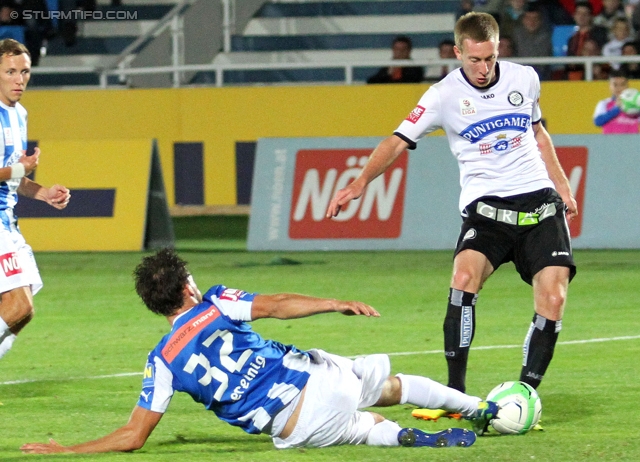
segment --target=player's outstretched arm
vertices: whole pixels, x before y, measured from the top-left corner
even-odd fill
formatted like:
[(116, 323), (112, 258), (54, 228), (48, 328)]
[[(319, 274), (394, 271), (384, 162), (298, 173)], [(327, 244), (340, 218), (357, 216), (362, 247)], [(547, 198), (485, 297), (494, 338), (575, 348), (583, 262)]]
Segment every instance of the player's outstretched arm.
[(564, 171), (561, 166), (556, 154), (553, 143), (549, 134), (540, 122), (533, 126), (535, 137), (548, 173), (551, 180), (554, 184), (556, 190), (567, 207), (567, 220), (570, 221), (578, 215), (577, 203), (572, 193), (570, 184)]
[(25, 453), (44, 454), (65, 452), (70, 453), (126, 452), (135, 450), (142, 447), (162, 417), (163, 414), (147, 410), (141, 407), (136, 406), (133, 411), (129, 421), (126, 425), (116, 430), (112, 433), (96, 440), (71, 446), (63, 446), (52, 439), (47, 443), (28, 443), (23, 445), (20, 449)]
[(27, 178), (23, 178), (18, 189), (18, 193), (23, 196), (43, 201), (58, 209), (64, 209), (68, 204), (71, 196), (70, 192), (66, 187), (57, 184), (47, 188)]
[(358, 177), (352, 182), (344, 188), (336, 192), (328, 207), (326, 214), (326, 218), (331, 218), (337, 216), (343, 206), (352, 200), (359, 198), (362, 194), (366, 186), (374, 179), (385, 171), (408, 146), (406, 142), (397, 136), (393, 135), (382, 141), (374, 150), (370, 156), (367, 163)]
[(348, 315), (359, 315), (379, 317), (379, 313), (372, 307), (361, 302), (355, 301), (344, 301), (332, 299), (319, 298), (296, 294), (282, 293), (283, 294), (265, 295), (256, 295), (252, 304), (252, 319), (270, 318), (287, 319), (300, 318), (322, 313), (334, 312), (338, 312)]

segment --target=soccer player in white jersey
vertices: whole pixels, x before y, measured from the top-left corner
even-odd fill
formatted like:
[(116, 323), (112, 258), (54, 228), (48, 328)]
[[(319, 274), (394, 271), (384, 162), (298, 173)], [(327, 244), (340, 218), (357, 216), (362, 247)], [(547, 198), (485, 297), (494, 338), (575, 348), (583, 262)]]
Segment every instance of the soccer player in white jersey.
[(425, 377), (401, 374), (391, 377), (389, 357), (384, 354), (369, 355), (353, 360), (316, 350), (302, 351), (293, 346), (265, 339), (252, 330), (248, 322), (262, 318), (294, 319), (321, 313), (338, 312), (348, 315), (380, 316), (375, 309), (361, 302), (319, 298), (295, 294), (264, 295), (249, 293), (219, 285), (213, 286), (202, 296), (182, 259), (170, 248), (144, 258), (135, 271), (136, 291), (150, 310), (166, 317), (173, 328), (149, 354), (143, 377), (142, 392), (127, 424), (100, 439), (66, 447), (54, 442), (24, 444), (21, 449), (27, 453), (131, 451), (142, 447), (166, 410), (175, 391), (185, 392), (223, 420), (251, 434), (265, 433), (271, 436), (276, 448), (319, 447), (346, 444), (361, 444), (385, 446), (469, 447), (477, 437), (472, 430), (453, 428), (435, 433), (426, 433), (414, 428), (404, 428), (376, 413), (359, 410), (371, 406), (388, 406), (405, 403), (421, 406), (441, 406), (475, 421), (486, 422), (491, 413), (497, 411), (497, 405), (444, 386)]
[(539, 78), (531, 67), (508, 62), (498, 62), (499, 28), (493, 17), (484, 13), (471, 12), (457, 20), (454, 32), (456, 57), (463, 65), (427, 90), (414, 109), (393, 134), (377, 146), (357, 179), (336, 193), (327, 210), (327, 218), (336, 216), (348, 202), (361, 196), (367, 184), (384, 172), (405, 149), (414, 149), (418, 140), (436, 129), (443, 129), (448, 139), (451, 151), (459, 162), (461, 190), (459, 206), (463, 221), (455, 253), (448, 307), (444, 323), (444, 345), (449, 374), (448, 386), (464, 391), (468, 354), (475, 330), (475, 306), (479, 291), (487, 279), (502, 263), (513, 261), (522, 279), (532, 285), (535, 313), (524, 342), (524, 357), (519, 379), (535, 387), (539, 385), (552, 358), (561, 324), (569, 282), (575, 273), (567, 221), (577, 215), (577, 206), (567, 178), (558, 161), (551, 138), (541, 122)]
[(0, 306), (0, 359), (12, 346), (18, 333), (33, 317), (33, 297), (43, 286), (31, 248), (25, 241), (19, 230), (13, 211), (19, 195), (44, 201), (58, 209), (62, 209), (67, 206), (70, 196), (69, 191), (63, 186), (55, 185), (47, 189), (26, 177), (37, 168), (40, 152), (37, 147), (31, 156), (26, 156), (27, 142), (27, 112), (19, 102), (30, 79), (31, 60), (29, 52), (24, 45), (12, 39), (0, 40), (0, 123), (2, 130), (0, 137), (0, 152), (2, 156), (2, 163), (0, 167)]

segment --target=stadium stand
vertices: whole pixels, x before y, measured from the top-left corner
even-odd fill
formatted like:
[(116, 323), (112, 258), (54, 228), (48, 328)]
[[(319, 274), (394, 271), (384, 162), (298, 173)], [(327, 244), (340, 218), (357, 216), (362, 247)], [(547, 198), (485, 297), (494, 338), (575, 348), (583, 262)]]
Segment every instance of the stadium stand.
[[(426, 66), (425, 79), (433, 82), (440, 74), (442, 63), (429, 63), (438, 59), (438, 44), (445, 39), (452, 39), (456, 15), (459, 11), (461, 0), (125, 0), (117, 7), (112, 6), (112, 0), (97, 0), (97, 12), (105, 17), (108, 13), (129, 14), (131, 19), (78, 21), (77, 41), (69, 47), (60, 36), (50, 40), (46, 55), (40, 61), (41, 72), (35, 71), (31, 84), (38, 86), (118, 85), (141, 88), (177, 87), (187, 85), (241, 85), (313, 83), (363, 83), (381, 67), (387, 66), (391, 57), (390, 45), (397, 35), (408, 35), (413, 43), (412, 59)], [(554, 56), (560, 58), (566, 54), (566, 39), (573, 26), (559, 23), (553, 30)], [(232, 4), (232, 17), (225, 15), (225, 5)]]
[[(224, 83), (245, 84), (271, 82), (333, 82), (346, 80), (342, 66), (331, 67), (332, 62), (365, 62), (385, 61), (390, 59), (390, 46), (394, 37), (400, 34), (407, 35), (413, 40), (413, 60), (438, 59), (438, 42), (448, 38), (453, 38), (452, 31), (455, 21), (455, 14), (459, 7), (459, 0), (388, 0), (366, 1), (327, 1), (298, 3), (266, 2), (242, 32), (232, 37), (230, 52), (218, 54), (213, 61), (214, 64), (271, 63), (325, 63), (327, 67), (319, 69), (231, 70), (224, 72)], [(378, 66), (363, 66), (354, 68), (353, 80), (362, 82), (378, 70)], [(215, 72), (198, 72), (190, 82), (194, 84), (211, 84), (216, 82)]]
[[(83, 67), (100, 67), (114, 58), (139, 37), (149, 30), (177, 4), (180, 0), (124, 0), (121, 6), (112, 6), (111, 0), (98, 0), (95, 14), (86, 19), (80, 19), (76, 22), (78, 27), (77, 38), (73, 46), (67, 46), (59, 33), (47, 42), (46, 55), (41, 58), (39, 67), (56, 68)], [(35, 73), (29, 85), (42, 86), (58, 86), (99, 85), (98, 74), (75, 73), (42, 74)], [(118, 20), (106, 20), (92, 19), (101, 17), (105, 18), (110, 14)], [(117, 77), (109, 78), (109, 84), (119, 84)], [(49, 4), (50, 11), (58, 7), (55, 2)]]

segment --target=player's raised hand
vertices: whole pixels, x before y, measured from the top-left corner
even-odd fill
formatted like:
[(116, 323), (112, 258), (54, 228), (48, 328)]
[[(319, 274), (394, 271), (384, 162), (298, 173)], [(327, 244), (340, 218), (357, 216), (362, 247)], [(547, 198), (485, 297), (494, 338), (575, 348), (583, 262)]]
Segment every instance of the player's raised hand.
[(58, 209), (64, 209), (68, 205), (71, 195), (69, 190), (65, 187), (61, 185), (55, 184), (46, 190), (46, 195), (45, 199), (47, 203), (54, 207)]
[(381, 315), (374, 308), (364, 303), (356, 301), (339, 301), (337, 306), (336, 311), (340, 312), (345, 315), (351, 316), (356, 315), (363, 315), (369, 317), (378, 317)]
[(329, 205), (326, 214), (326, 218), (332, 218), (338, 215), (342, 207), (352, 200), (358, 198), (362, 195), (364, 188), (357, 180), (355, 180), (344, 188), (339, 190), (334, 196)]
[(27, 156), (25, 151), (23, 149), (21, 157), (17, 160), (24, 165), (25, 171), (25, 176), (31, 174), (36, 168), (39, 162), (40, 150), (38, 147), (35, 147), (33, 155)]
[(40, 454), (60, 453), (65, 452), (73, 452), (50, 438), (49, 443), (28, 443), (23, 445), (20, 449), (23, 453)]

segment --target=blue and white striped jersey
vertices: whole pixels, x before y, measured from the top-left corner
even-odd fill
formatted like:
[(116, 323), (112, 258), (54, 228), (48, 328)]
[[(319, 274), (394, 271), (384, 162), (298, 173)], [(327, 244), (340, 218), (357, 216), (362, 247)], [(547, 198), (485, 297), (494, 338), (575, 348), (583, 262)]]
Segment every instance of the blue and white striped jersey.
[[(17, 161), (21, 155), (23, 150), (27, 150), (27, 111), (20, 103), (16, 103), (15, 107), (10, 107), (0, 103), (0, 124), (2, 128), (2, 135), (0, 138), (0, 147), (2, 155), (2, 167), (6, 167), (11, 165)], [(0, 212), (3, 212), (14, 207), (17, 202), (17, 190), (22, 179), (11, 179), (0, 183)], [(1, 220), (4, 227), (9, 229), (9, 221), (13, 214), (0, 213)]]
[(252, 330), (251, 326), (244, 321), (251, 321), (251, 305), (256, 295), (218, 285), (211, 288), (203, 297), (203, 302), (176, 318), (171, 332), (164, 337), (150, 354), (145, 368), (142, 387), (138, 405), (151, 411), (164, 413), (175, 391), (185, 391), (195, 400), (214, 412), (221, 419), (250, 433), (258, 433), (270, 422), (274, 415), (301, 392), (309, 379), (310, 354), (291, 346), (264, 339)]

